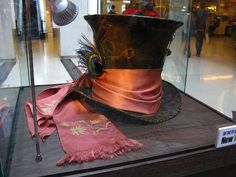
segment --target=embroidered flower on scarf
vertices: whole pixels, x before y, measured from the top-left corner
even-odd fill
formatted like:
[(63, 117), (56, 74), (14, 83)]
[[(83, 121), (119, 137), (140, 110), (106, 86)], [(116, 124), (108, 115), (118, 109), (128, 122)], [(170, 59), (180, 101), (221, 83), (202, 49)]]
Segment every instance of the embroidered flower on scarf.
[(100, 132), (101, 131), (109, 130), (108, 129), (108, 127), (111, 122), (108, 122), (105, 124), (98, 125), (94, 127), (96, 134)]
[(73, 135), (77, 135), (84, 134), (86, 130), (86, 128), (85, 127), (77, 126), (75, 127), (74, 127), (70, 129)]

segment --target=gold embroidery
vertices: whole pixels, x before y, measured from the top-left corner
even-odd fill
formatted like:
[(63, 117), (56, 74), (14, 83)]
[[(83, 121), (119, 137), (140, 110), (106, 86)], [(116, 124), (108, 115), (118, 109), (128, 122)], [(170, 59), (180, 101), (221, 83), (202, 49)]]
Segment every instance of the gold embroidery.
[(90, 124), (92, 125), (100, 123), (100, 121), (98, 120), (90, 120)]
[(103, 115), (99, 115), (98, 119), (103, 120), (107, 120), (107, 118)]
[(81, 123), (87, 123), (83, 120), (77, 120), (74, 122)]
[(42, 112), (44, 114), (52, 114), (54, 110), (58, 103), (58, 100), (54, 100), (50, 103), (40, 104), (38, 104), (38, 106), (40, 110), (40, 112)]
[(61, 127), (62, 126), (68, 127), (69, 125), (69, 123), (65, 122), (60, 123)]
[(77, 126), (75, 127), (74, 127), (70, 129), (73, 135), (77, 135), (84, 134), (86, 130), (86, 128), (85, 127)]
[(108, 129), (108, 124), (109, 126), (110, 122), (108, 122), (105, 124), (105, 126), (98, 127), (100, 126), (96, 127), (95, 126), (96, 130), (95, 130), (97, 134), (99, 131), (106, 130)]

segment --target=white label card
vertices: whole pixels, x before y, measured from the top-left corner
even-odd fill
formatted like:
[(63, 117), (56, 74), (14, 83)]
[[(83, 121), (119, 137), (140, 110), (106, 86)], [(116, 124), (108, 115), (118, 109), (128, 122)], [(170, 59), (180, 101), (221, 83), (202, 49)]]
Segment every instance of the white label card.
[(215, 146), (217, 147), (215, 148), (219, 148), (232, 145), (236, 144), (236, 125), (232, 125), (234, 126), (230, 126), (219, 128), (218, 131), (216, 142)]

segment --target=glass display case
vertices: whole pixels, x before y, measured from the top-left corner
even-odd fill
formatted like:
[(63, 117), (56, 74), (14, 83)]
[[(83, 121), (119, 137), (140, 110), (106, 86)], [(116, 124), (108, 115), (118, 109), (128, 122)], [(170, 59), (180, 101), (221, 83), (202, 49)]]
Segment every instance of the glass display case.
[(23, 13), (21, 4), (16, 5), (11, 1), (1, 1), (0, 16), (0, 37), (1, 41), (0, 48), (0, 70), (1, 74), (0, 103), (0, 141), (0, 166), (1, 176), (8, 175), (13, 151), (13, 146), (15, 139), (16, 124), (17, 110), (17, 105), (19, 106), (17, 102), (21, 91), (21, 87), (25, 86), (29, 86), (28, 76), (27, 55), (27, 51), (25, 39), (25, 27), (23, 24)]
[(1, 0), (0, 5), (0, 37), (4, 42), (0, 43), (0, 79), (1, 83), (0, 94), (0, 177), (41, 176), (188, 176), (220, 175), (224, 173), (233, 176), (236, 162), (235, 155), (236, 151), (234, 146), (218, 149), (214, 147), (218, 128), (234, 124), (234, 120), (220, 110), (213, 109), (214, 105), (207, 105), (200, 101), (191, 91), (192, 68), (196, 63), (191, 56), (193, 37), (191, 33), (193, 2), (185, 0), (147, 0), (143, 1), (131, 0), (124, 1), (110, 0), (85, 0), (57, 0), (53, 1), (41, 0), (24, 1), (20, 0)]

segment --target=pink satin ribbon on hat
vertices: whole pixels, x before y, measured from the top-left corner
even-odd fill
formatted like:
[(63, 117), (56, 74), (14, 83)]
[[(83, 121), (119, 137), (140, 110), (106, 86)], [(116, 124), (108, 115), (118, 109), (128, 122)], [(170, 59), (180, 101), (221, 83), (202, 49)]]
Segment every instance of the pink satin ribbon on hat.
[(162, 91), (162, 85), (161, 74), (162, 70), (158, 69), (106, 69), (102, 75), (92, 81), (93, 85), (92, 88), (93, 98), (97, 100), (107, 104), (115, 108), (119, 109), (147, 114), (151, 114), (156, 112), (159, 108), (163, 92)]

